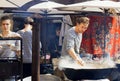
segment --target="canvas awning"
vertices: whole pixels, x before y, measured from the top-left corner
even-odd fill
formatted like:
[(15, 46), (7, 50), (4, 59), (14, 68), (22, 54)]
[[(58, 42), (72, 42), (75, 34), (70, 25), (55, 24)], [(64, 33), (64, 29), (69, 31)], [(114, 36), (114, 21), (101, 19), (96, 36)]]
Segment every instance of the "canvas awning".
[(11, 8), (15, 9), (20, 7), (29, 2), (33, 0), (0, 0), (0, 8), (4, 9), (7, 8)]
[(96, 11), (100, 12), (104, 9), (112, 8), (116, 9), (116, 10), (120, 8), (120, 3), (112, 1), (103, 1), (95, 0), (91, 0), (93, 1), (89, 1), (77, 3), (69, 5), (63, 6), (65, 7), (61, 7), (55, 8), (59, 10), (72, 11), (95, 11), (98, 12)]
[(58, 3), (51, 1), (45, 1), (47, 2), (42, 2), (32, 6), (30, 8), (29, 7), (27, 11), (30, 12), (41, 13), (54, 14), (67, 13), (74, 13), (71, 11), (72, 12), (68, 11), (60, 11), (56, 9), (53, 9), (57, 7), (62, 7), (66, 5)]
[(48, 0), (0, 0), (0, 9), (10, 9), (14, 10), (12, 9), (22, 10), (26, 11), (28, 8), (38, 3), (43, 2)]

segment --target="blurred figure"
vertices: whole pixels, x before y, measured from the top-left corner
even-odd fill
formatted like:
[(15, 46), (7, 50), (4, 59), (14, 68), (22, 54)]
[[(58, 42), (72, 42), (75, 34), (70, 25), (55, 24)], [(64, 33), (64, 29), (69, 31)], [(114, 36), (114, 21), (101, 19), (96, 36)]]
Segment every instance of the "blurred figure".
[(34, 21), (31, 17), (27, 17), (24, 21), (24, 28), (23, 29), (18, 31), (18, 32), (21, 36), (23, 41), (22, 45), (22, 49), (23, 61), (23, 78), (24, 78), (31, 75), (31, 70), (32, 56), (32, 26)]
[[(15, 57), (19, 56), (18, 51), (20, 51), (20, 44), (21, 46), (20, 41), (12, 40), (7, 40), (5, 41), (1, 41), (0, 44), (1, 44), (0, 47), (0, 51), (4, 51), (4, 52), (0, 54), (0, 57), (4, 58), (8, 57), (6, 58), (11, 58), (11, 59)], [(0, 36), (2, 38), (11, 38), (12, 39), (17, 38), (21, 38), (21, 36), (19, 34), (12, 31), (13, 27), (13, 20), (11, 16), (7, 15), (3, 16), (2, 16), (0, 20), (1, 31)], [(4, 79), (4, 81), (15, 81), (14, 76), (9, 77), (8, 79)]]
[(59, 39), (60, 35), (61, 27), (57, 27), (55, 31), (55, 37), (50, 40), (50, 43), (48, 48), (50, 53), (53, 66), (53, 69), (54, 73), (53, 71), (54, 75), (59, 76), (62, 80), (64, 78), (63, 73), (58, 69), (58, 65), (59, 59), (61, 55), (61, 50), (62, 46), (60, 45), (59, 44)]
[[(22, 46), (23, 50), (21, 51), (23, 51), (22, 56), (23, 54), (23, 78), (31, 75), (31, 71), (32, 65), (31, 67), (32, 63), (32, 30), (34, 22), (34, 20), (30, 17), (26, 17), (24, 21), (24, 28), (23, 29), (18, 31), (18, 32), (21, 36), (23, 41), (23, 48)], [(40, 49), (41, 47), (41, 42), (40, 44)]]
[(22, 49), (23, 53), (23, 62), (26, 63), (32, 63), (32, 29), (34, 21), (31, 17), (27, 17), (24, 22), (24, 28), (23, 29), (18, 31), (18, 32), (21, 36), (23, 41), (23, 51)]
[(55, 32), (56, 34), (56, 36), (51, 40), (49, 41), (51, 41), (48, 48), (51, 55), (51, 58), (59, 58), (61, 55), (61, 50), (62, 46), (59, 45), (59, 40), (60, 32), (60, 28), (58, 27)]

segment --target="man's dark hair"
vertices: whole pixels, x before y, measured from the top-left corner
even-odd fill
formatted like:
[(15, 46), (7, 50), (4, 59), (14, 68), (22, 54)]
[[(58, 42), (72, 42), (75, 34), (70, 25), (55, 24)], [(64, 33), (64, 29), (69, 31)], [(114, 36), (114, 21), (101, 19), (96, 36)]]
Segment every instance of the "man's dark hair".
[(5, 20), (9, 20), (8, 19), (12, 22), (10, 23), (13, 24), (13, 18), (9, 15), (4, 15), (6, 16), (2, 16), (0, 20), (0, 23)]
[(80, 17), (76, 18), (76, 24), (79, 23), (77, 24), (84, 23), (89, 23), (89, 20), (91, 20), (87, 17)]
[(33, 18), (29, 17), (25, 18), (25, 19), (24, 23), (27, 24), (33, 25), (34, 21)]

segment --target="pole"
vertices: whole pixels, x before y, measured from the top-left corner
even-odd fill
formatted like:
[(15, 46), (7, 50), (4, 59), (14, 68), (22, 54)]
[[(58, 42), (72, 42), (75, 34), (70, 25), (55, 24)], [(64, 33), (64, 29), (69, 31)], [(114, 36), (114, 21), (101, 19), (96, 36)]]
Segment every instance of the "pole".
[(35, 22), (34, 26), (33, 24), (33, 29), (32, 42), (32, 81), (40, 81), (40, 45), (39, 47), (40, 43), (40, 24), (38, 23), (40, 23), (38, 19), (36, 18), (34, 18)]

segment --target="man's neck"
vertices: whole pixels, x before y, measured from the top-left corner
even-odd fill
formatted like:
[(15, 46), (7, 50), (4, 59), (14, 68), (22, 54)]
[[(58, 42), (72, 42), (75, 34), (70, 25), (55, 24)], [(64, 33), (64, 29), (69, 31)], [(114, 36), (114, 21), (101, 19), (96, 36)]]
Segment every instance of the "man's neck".
[(12, 32), (10, 31), (6, 31), (2, 32), (2, 34), (3, 37), (8, 37), (8, 35)]

